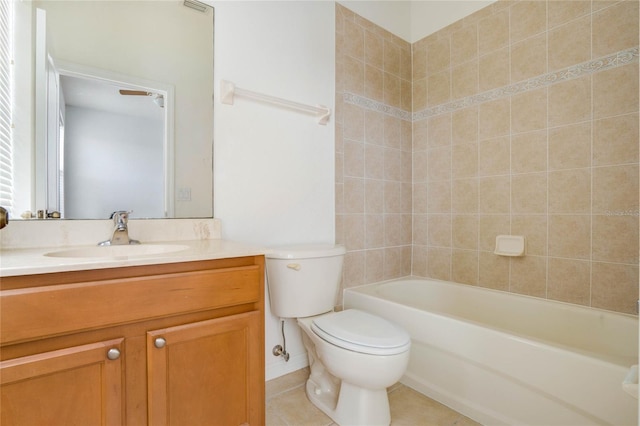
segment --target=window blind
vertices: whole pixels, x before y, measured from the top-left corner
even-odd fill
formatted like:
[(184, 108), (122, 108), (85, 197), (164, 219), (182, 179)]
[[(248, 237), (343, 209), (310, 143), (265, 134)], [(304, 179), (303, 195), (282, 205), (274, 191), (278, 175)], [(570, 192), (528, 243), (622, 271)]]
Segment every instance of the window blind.
[(13, 0), (0, 0), (0, 205), (13, 214), (13, 160), (12, 137), (12, 61), (13, 53), (12, 49), (13, 11)]

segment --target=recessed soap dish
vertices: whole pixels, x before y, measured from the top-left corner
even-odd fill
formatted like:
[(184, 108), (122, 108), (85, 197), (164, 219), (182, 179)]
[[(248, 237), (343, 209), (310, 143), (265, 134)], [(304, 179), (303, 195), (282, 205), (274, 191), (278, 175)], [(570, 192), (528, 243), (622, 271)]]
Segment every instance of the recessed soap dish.
[(525, 248), (525, 240), (524, 236), (510, 235), (497, 235), (496, 238), (496, 245), (494, 253), (498, 255), (505, 256), (511, 256), (513, 257), (524, 256)]

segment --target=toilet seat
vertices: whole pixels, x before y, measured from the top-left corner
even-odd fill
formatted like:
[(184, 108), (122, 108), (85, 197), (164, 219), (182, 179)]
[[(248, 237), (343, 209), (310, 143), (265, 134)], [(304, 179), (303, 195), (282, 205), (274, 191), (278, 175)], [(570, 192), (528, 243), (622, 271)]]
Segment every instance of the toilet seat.
[(350, 309), (326, 314), (313, 319), (311, 326), (311, 330), (322, 339), (334, 345), (351, 351), (374, 355), (393, 355), (405, 352), (410, 348), (410, 337), (405, 330), (382, 318), (354, 309)]

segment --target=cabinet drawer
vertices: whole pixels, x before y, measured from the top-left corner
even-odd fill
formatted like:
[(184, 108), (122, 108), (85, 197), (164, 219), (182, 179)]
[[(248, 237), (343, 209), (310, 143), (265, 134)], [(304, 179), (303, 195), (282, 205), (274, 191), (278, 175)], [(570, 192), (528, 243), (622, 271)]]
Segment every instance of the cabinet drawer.
[[(0, 291), (0, 318), (1, 322), (0, 343), (19, 342), (46, 336), (57, 335), (189, 312), (194, 312), (249, 303), (255, 303), (261, 300), (262, 269), (259, 264), (242, 267), (219, 269), (96, 281), (91, 281), (69, 284)], [(96, 271), (97, 280), (101, 271)]]

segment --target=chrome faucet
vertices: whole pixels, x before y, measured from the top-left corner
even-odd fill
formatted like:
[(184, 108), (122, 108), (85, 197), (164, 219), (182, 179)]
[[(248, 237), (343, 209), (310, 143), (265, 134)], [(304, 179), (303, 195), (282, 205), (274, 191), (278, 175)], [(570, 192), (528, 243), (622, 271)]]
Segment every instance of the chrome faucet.
[(116, 211), (112, 213), (111, 217), (114, 221), (114, 225), (115, 225), (112, 237), (110, 240), (103, 241), (97, 244), (100, 246), (119, 245), (139, 244), (141, 243), (137, 240), (130, 239), (128, 233), (128, 218), (131, 211)]

